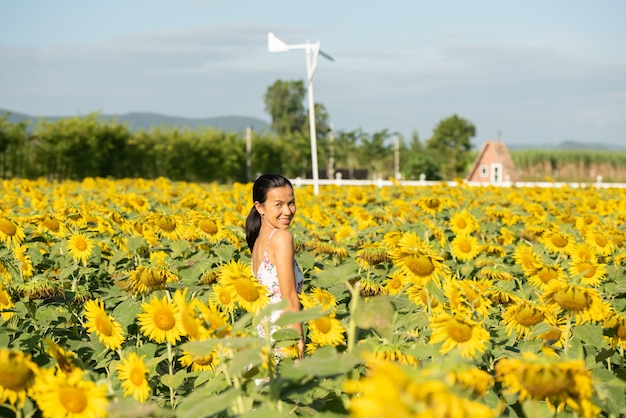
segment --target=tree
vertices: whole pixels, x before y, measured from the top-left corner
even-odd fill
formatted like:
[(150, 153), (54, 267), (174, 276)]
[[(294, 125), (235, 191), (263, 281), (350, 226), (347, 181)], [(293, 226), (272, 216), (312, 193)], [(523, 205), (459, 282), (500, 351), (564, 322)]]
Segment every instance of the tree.
[(441, 164), (442, 173), (445, 179), (450, 179), (455, 178), (463, 174), (467, 168), (472, 149), (472, 145), (470, 139), (475, 136), (476, 132), (475, 126), (467, 120), (456, 115), (456, 114), (439, 122), (433, 132), (433, 136), (426, 142), (426, 149), (431, 152), (431, 155), (437, 155)]
[(272, 119), (271, 126), (275, 133), (280, 136), (288, 135), (297, 133), (306, 134), (308, 115), (303, 103), (306, 92), (303, 80), (289, 81), (276, 80), (267, 90), (264, 97), (265, 109)]

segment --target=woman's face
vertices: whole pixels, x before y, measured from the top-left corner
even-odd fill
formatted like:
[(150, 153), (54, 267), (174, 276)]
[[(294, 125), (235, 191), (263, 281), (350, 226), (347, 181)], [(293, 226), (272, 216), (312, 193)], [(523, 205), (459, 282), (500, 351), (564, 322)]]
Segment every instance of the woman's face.
[(270, 189), (267, 194), (267, 198), (263, 204), (255, 203), (257, 209), (262, 215), (263, 220), (271, 226), (275, 228), (284, 229), (288, 228), (296, 211), (296, 205), (293, 190), (290, 186), (283, 186)]

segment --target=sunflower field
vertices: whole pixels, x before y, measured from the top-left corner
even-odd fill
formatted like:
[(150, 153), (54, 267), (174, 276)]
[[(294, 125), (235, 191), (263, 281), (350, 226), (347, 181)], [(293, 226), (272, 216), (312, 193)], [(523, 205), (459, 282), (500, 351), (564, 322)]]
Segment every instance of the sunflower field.
[[(617, 417), (626, 415), (626, 375), (624, 357), (626, 342), (626, 189), (609, 188), (512, 188), (456, 186), (321, 187), (319, 196), (308, 186), (295, 188), (298, 211), (292, 225), (298, 262), (306, 274), (301, 313), (285, 313), (272, 323), (268, 318), (284, 304), (268, 304), (268, 296), (252, 275), (242, 224), (251, 206), (251, 184), (220, 185), (156, 180), (87, 178), (81, 181), (3, 180), (0, 199), (0, 417), (309, 417)], [(292, 358), (298, 334), (287, 325), (297, 321), (304, 324), (307, 354), (302, 360)]]

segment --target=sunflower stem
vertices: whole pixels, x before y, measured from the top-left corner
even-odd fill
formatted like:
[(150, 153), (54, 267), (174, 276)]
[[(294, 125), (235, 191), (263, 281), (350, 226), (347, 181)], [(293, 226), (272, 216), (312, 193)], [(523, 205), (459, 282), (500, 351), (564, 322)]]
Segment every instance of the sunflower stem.
[[(167, 344), (168, 358), (168, 368), (170, 377), (173, 377), (174, 373), (173, 372), (173, 357), (172, 346), (170, 342), (168, 340)], [(176, 404), (175, 403), (175, 390), (174, 388), (170, 386), (169, 388), (170, 394), (170, 401), (172, 409), (175, 409)]]
[(571, 321), (571, 316), (568, 312), (566, 326), (566, 333), (564, 343), (564, 355), (567, 359), (568, 350), (570, 345), (571, 335), (571, 330), (572, 326)]
[(347, 346), (347, 352), (350, 353), (354, 348), (356, 336), (356, 322), (354, 316), (358, 305), (359, 297), (359, 289), (360, 285), (358, 281), (353, 287), (348, 281), (347, 286), (351, 294), (351, 300), (349, 305), (350, 311), (350, 320), (348, 326), (347, 335), (348, 339)]

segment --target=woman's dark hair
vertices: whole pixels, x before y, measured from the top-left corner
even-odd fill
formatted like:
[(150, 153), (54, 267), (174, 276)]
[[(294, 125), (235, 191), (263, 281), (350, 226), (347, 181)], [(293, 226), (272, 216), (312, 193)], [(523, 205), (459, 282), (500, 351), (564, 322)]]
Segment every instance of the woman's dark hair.
[[(288, 186), (294, 189), (289, 179), (283, 176), (284, 175), (269, 173), (271, 174), (264, 174), (257, 178), (254, 183), (252, 193), (253, 202), (258, 202), (262, 204), (266, 201), (269, 190), (274, 188)], [(247, 217), (245, 225), (246, 240), (251, 251), (259, 234), (261, 226), (261, 217), (254, 204)]]

